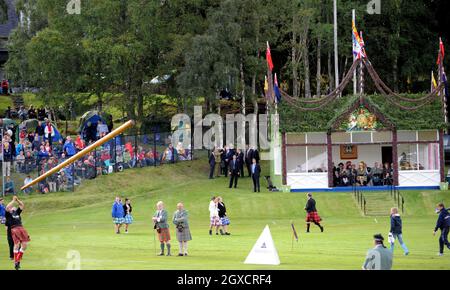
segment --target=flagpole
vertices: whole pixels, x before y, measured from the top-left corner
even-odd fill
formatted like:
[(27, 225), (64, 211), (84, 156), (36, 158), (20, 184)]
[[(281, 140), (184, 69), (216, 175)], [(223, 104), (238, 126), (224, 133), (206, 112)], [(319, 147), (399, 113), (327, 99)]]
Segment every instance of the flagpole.
[[(354, 70), (353, 77), (353, 90), (355, 97), (357, 94), (357, 70)], [(353, 18), (352, 26), (354, 22), (355, 24), (356, 22), (356, 12), (354, 8), (352, 11), (352, 20)], [(353, 52), (353, 47), (352, 49), (353, 61), (357, 60), (356, 59), (356, 57), (354, 53)], [(352, 33), (352, 39), (353, 37), (353, 31)]]
[[(362, 61), (361, 60), (360, 67), (360, 93), (361, 97), (363, 96), (364, 92), (364, 66)], [(362, 31), (361, 30), (360, 35), (361, 39), (363, 39)], [(361, 53), (361, 59), (363, 56), (362, 51)], [(361, 47), (361, 51), (363, 48), (364, 47)]]
[(334, 44), (335, 64), (335, 88), (338, 88), (339, 84), (339, 69), (338, 64), (339, 66), (338, 59), (338, 38), (337, 17), (337, 0), (333, 0), (334, 16)]

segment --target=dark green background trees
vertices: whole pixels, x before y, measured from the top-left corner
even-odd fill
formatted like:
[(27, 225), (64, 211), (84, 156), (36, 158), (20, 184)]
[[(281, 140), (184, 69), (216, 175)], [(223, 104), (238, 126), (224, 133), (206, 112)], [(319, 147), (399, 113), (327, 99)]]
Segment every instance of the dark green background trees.
[[(17, 9), (25, 13), (25, 20), (10, 37), (10, 57), (6, 67), (8, 76), (16, 86), (39, 86), (48, 100), (60, 104), (72, 101), (71, 94), (84, 93), (95, 98), (97, 107), (101, 110), (104, 103), (119, 98), (129, 118), (142, 119), (150, 113), (144, 105), (160, 98), (156, 93), (163, 94), (176, 105), (176, 110), (190, 112), (193, 104), (202, 104), (209, 110), (219, 110), (217, 98), (219, 91), (228, 88), (238, 100), (242, 111), (249, 106), (257, 108), (256, 99), (263, 97), (266, 40), (270, 42), (275, 63), (275, 70), (290, 94), (296, 97), (313, 97), (325, 93), (334, 87), (332, 0), (98, 0), (82, 1), (81, 15), (69, 15), (66, 10), (67, 0), (17, 0)], [(416, 93), (428, 90), (430, 85), (430, 73), (435, 67), (439, 36), (448, 44), (447, 0), (397, 0), (381, 1), (382, 11), (380, 15), (370, 15), (366, 13), (367, 0), (338, 0), (339, 42), (339, 61), (341, 76), (347, 71), (352, 62), (351, 39), (351, 9), (357, 9), (357, 28), (364, 31), (367, 53), (383, 79), (394, 89), (401, 92)], [(171, 77), (161, 86), (152, 85), (151, 80), (159, 75)], [(367, 93), (374, 92), (372, 84), (367, 82)]]

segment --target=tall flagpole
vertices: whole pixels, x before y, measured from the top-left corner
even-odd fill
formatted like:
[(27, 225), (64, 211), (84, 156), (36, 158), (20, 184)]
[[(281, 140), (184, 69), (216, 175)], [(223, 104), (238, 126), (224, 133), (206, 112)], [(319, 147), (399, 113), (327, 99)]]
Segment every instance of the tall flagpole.
[(339, 69), (338, 64), (339, 66), (338, 59), (338, 41), (337, 37), (338, 37), (337, 17), (337, 0), (333, 0), (334, 12), (334, 45), (335, 65), (335, 87), (337, 88), (339, 85)]
[[(357, 95), (357, 70), (354, 70), (353, 77), (353, 94), (356, 95)], [(355, 24), (356, 22), (356, 12), (354, 8), (352, 11), (352, 20), (353, 18), (352, 26), (354, 22)], [(352, 50), (353, 60), (354, 62), (356, 59), (356, 57)], [(353, 31), (352, 34), (353, 35)], [(352, 37), (353, 40), (353, 36)], [(353, 51), (353, 48), (352, 49)]]

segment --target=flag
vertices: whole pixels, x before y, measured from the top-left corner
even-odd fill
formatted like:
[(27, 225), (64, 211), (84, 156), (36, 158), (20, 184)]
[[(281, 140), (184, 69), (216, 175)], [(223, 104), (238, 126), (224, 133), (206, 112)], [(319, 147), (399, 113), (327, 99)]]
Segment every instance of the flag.
[(293, 223), (291, 223), (291, 226), (293, 231), (293, 235), (296, 241), (298, 242), (299, 240), (295, 227)]
[(366, 57), (364, 47), (364, 43), (361, 38), (356, 28), (355, 22), (353, 20), (352, 22), (352, 32), (353, 48), (353, 52), (355, 59), (359, 59), (364, 58)]
[(432, 89), (436, 89), (438, 85), (437, 84), (436, 80), (434, 76), (434, 72), (432, 72), (432, 81), (431, 79), (432, 83)]
[(448, 99), (450, 98), (449, 94), (449, 90), (448, 85), (447, 78), (444, 68), (442, 68), (442, 81), (444, 84), (444, 90), (446, 98)]
[(266, 58), (268, 67), (270, 71), (273, 71), (274, 66), (273, 64), (269, 42), (267, 42)]
[(442, 38), (440, 38), (439, 51), (437, 62), (437, 65), (439, 65), (443, 64), (444, 56), (445, 58), (445, 48), (443, 43)]
[(281, 92), (280, 92), (277, 78), (277, 74), (275, 72), (274, 81), (274, 91), (275, 97), (275, 101), (278, 105), (281, 101)]

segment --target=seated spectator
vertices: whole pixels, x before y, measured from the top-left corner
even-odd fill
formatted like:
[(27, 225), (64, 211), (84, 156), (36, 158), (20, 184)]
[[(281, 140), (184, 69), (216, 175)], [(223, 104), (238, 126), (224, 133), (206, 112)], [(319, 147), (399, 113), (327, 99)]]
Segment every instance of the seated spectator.
[(25, 162), (25, 158), (24, 151), (20, 151), (16, 158), (16, 172), (22, 173), (24, 172)]
[(36, 112), (33, 106), (34, 105), (30, 105), (30, 107), (28, 111), (28, 115), (29, 119), (36, 119), (37, 117)]
[(359, 165), (357, 172), (357, 184), (359, 184), (361, 186), (366, 186), (368, 182), (368, 173), (366, 164), (364, 162), (360, 162)]
[(39, 191), (41, 194), (45, 194), (49, 193), (49, 187), (47, 182), (45, 181), (47, 180), (42, 180), (44, 181), (39, 182), (38, 187), (39, 187)]
[(60, 139), (56, 145), (53, 145), (53, 152), (56, 157), (61, 157), (62, 152), (63, 154), (63, 149), (64, 143), (63, 145), (63, 141), (61, 138), (61, 141)]
[[(24, 185), (26, 185), (32, 182), (33, 180), (29, 174), (25, 179), (24, 181)], [(24, 189), (24, 191), (22, 191), (26, 194), (30, 194), (31, 193), (33, 189), (32, 187), (27, 187), (29, 188)]]
[(109, 133), (108, 126), (105, 124), (100, 120), (99, 119), (97, 126), (97, 134), (98, 138), (102, 138)]
[(24, 170), (26, 174), (28, 174), (34, 169), (35, 163), (35, 159), (32, 155), (32, 152), (28, 151), (27, 152), (25, 158), (25, 168)]
[(46, 151), (44, 146), (42, 145), (41, 144), (40, 149), (38, 153), (38, 163), (41, 163), (43, 159), (44, 160), (48, 159), (50, 155), (48, 152), (49, 151)]
[(58, 185), (59, 191), (67, 191), (68, 189), (68, 179), (66, 174), (63, 169), (59, 173), (58, 181)]
[(6, 177), (5, 186), (5, 194), (15, 194), (14, 182), (13, 182), (9, 176)]
[(22, 122), (26, 120), (27, 120), (28, 116), (28, 112), (24, 106), (20, 106), (20, 108), (18, 112), (18, 115)]

